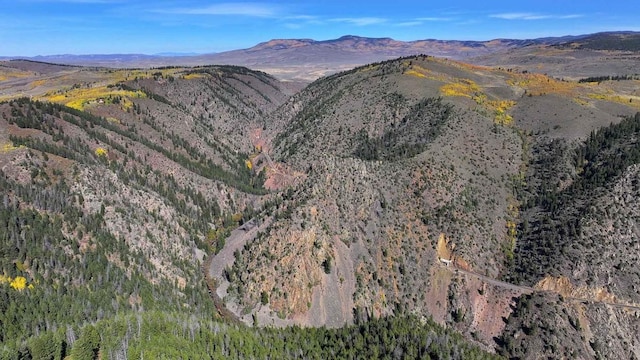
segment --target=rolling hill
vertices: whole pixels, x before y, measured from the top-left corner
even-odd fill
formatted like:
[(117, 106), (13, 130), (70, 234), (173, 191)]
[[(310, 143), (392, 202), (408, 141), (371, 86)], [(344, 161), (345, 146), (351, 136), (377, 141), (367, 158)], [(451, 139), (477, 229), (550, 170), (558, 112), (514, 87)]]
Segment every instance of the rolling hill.
[[(423, 55), (380, 61), (323, 77), (307, 85), (279, 80), (264, 72), (231, 65), (145, 69), (117, 69), (64, 66), (21, 60), (0, 64), (0, 184), (2, 188), (0, 280), (0, 355), (10, 358), (56, 348), (54, 357), (136, 357), (144, 350), (149, 356), (189, 348), (190, 357), (264, 357), (271, 348), (273, 357), (299, 357), (302, 352), (323, 357), (374, 357), (372, 343), (380, 356), (481, 358), (493, 353), (508, 357), (637, 357), (640, 348), (637, 285), (637, 145), (640, 98), (638, 83), (632, 76), (579, 82), (499, 65), (488, 67)], [(254, 52), (294, 52), (301, 48), (348, 47), (383, 51), (406, 46), (389, 39), (347, 37), (332, 41), (277, 41), (259, 45)], [(420, 329), (412, 339), (391, 347), (391, 337), (407, 339), (407, 328)], [(528, 48), (548, 49), (554, 40), (532, 45)]]

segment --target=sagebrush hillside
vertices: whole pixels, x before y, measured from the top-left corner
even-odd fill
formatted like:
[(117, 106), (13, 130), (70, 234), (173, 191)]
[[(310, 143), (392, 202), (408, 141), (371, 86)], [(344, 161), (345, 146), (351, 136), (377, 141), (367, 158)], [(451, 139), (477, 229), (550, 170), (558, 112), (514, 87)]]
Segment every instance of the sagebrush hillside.
[(65, 87), (39, 95), (40, 101), (21, 98), (0, 104), (0, 152), (2, 200), (2, 301), (1, 341), (13, 341), (62, 326), (92, 322), (124, 311), (171, 310), (213, 315), (215, 311), (209, 298), (201, 267), (208, 254), (215, 250), (220, 238), (261, 202), (257, 194), (265, 194), (264, 175), (251, 170), (246, 163), (253, 149), (243, 130), (262, 126), (258, 116), (278, 106), (286, 97), (279, 83), (268, 75), (230, 67), (188, 69), (182, 73), (175, 69), (125, 75), (104, 70), (94, 70), (95, 76), (106, 79), (99, 83)]
[[(553, 258), (563, 253), (532, 239), (549, 253), (526, 253), (527, 200), (521, 197), (518, 188), (525, 183), (543, 197), (557, 178), (557, 166), (564, 171), (568, 164), (541, 162), (534, 152), (553, 138), (569, 152), (588, 136), (589, 131), (622, 119), (621, 114), (633, 115), (636, 105), (626, 83), (612, 81), (602, 84), (561, 81), (540, 75), (477, 67), (426, 57), (415, 57), (366, 66), (314, 82), (275, 112), (265, 132), (274, 134), (273, 154), (293, 169), (307, 173), (307, 180), (288, 194), (270, 226), (239, 252), (229, 276), (232, 291), (228, 300), (249, 312), (259, 309), (259, 322), (278, 323), (285, 317), (296, 323), (337, 325), (352, 318), (351, 308), (362, 309), (355, 316), (375, 316), (391, 312), (397, 306), (432, 315), (437, 321), (446, 322), (490, 346), (505, 324), (494, 320), (498, 314), (508, 318), (512, 293), (508, 289), (484, 285), (476, 280), (460, 278), (443, 269), (440, 259), (453, 260), (459, 267), (494, 278), (516, 279), (540, 272), (538, 279), (521, 285), (535, 285), (553, 272), (553, 264), (575, 269), (575, 264)], [(597, 285), (580, 293), (596, 298)], [(528, 177), (529, 169), (540, 171), (535, 179)], [(576, 288), (582, 286), (581, 280), (569, 277)], [(615, 266), (606, 255), (599, 260)], [(513, 268), (525, 260), (533, 264)], [(580, 254), (601, 254), (594, 249)], [(568, 171), (566, 181), (577, 172)], [(486, 307), (497, 300), (497, 306)]]
[[(501, 67), (489, 68), (426, 56), (413, 56), (364, 66), (320, 79), (299, 90), (300, 84), (280, 81), (265, 73), (231, 66), (118, 70), (61, 66), (23, 61), (3, 62), (0, 80), (0, 222), (0, 337), (2, 356), (41, 354), (47, 344), (57, 349), (52, 358), (81, 358), (80, 351), (88, 350), (88, 356), (132, 358), (160, 343), (157, 329), (169, 329), (155, 355), (193, 345), (190, 357), (253, 357), (294, 357), (301, 352), (327, 357), (426, 356), (462, 358), (487, 356), (448, 332), (457, 332), (480, 348), (509, 357), (633, 357), (639, 354), (637, 261), (639, 82), (631, 73), (573, 81)], [(406, 328), (424, 326), (423, 332), (393, 348), (390, 336), (407, 336)], [(318, 327), (322, 329), (249, 330), (243, 326), (288, 326)], [(280, 346), (289, 338), (296, 349)], [(353, 349), (338, 345), (355, 341)], [(273, 341), (271, 348), (255, 344)]]

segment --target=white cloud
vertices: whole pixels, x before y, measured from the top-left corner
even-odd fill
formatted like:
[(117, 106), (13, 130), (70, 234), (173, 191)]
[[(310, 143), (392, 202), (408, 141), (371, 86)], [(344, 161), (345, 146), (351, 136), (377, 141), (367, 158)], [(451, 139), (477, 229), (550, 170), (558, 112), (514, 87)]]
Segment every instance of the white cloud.
[(407, 22), (402, 22), (395, 24), (395, 26), (404, 27), (408, 27), (424, 25), (422, 21), (409, 21)]
[(534, 20), (557, 19), (572, 19), (581, 17), (583, 16), (579, 14), (559, 15), (555, 15), (543, 14), (531, 13), (518, 12), (514, 13), (505, 13), (495, 14), (489, 15), (489, 17), (507, 20)]
[(571, 14), (569, 15), (560, 16), (557, 18), (562, 19), (569, 19), (580, 18), (584, 16), (585, 15), (579, 14)]
[(291, 29), (298, 30), (296, 29), (301, 29), (303, 26), (300, 24), (291, 23), (288, 23), (284, 24), (285, 27)]
[(221, 3), (204, 7), (194, 8), (181, 8), (162, 10), (158, 10), (155, 12), (174, 14), (197, 15), (245, 16), (256, 17), (274, 17), (278, 15), (278, 10), (274, 7), (266, 4), (256, 3)]
[(530, 20), (534, 17), (535, 17), (539, 16), (531, 13), (502, 13), (500, 14), (494, 14), (490, 15), (490, 17), (508, 20)]
[(387, 22), (387, 19), (374, 17), (363, 17), (359, 18), (340, 18), (332, 19), (329, 21), (336, 22), (342, 22), (351, 24), (357, 26), (363, 26), (374, 25), (383, 23)]
[(419, 21), (438, 22), (451, 21), (455, 19), (448, 17), (422, 17), (420, 18), (415, 19)]
[(279, 19), (284, 21), (284, 27), (291, 29), (300, 29), (309, 26), (325, 25), (324, 21), (319, 19), (317, 16), (307, 15), (291, 15), (287, 16), (279, 17)]
[(317, 16), (307, 15), (290, 15), (292, 16), (288, 16), (284, 17), (287, 19), (296, 20), (306, 20), (310, 21), (318, 19), (318, 17)]

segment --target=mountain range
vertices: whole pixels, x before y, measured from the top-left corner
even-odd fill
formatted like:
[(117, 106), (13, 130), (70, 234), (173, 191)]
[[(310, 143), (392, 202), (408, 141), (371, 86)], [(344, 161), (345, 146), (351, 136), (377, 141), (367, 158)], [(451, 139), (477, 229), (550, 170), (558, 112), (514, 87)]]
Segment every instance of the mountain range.
[[(638, 33), (606, 33), (585, 36), (524, 41), (452, 42), (429, 40), (408, 43), (348, 36), (332, 41), (273, 40), (242, 51), (180, 59), (187, 61), (236, 61), (233, 65), (180, 66), (167, 62), (157, 68), (105, 67), (113, 58), (96, 56), (90, 66), (13, 59), (0, 62), (0, 348), (0, 358), (361, 358), (640, 358), (639, 236), (640, 104)], [(403, 53), (439, 48), (439, 55)], [(130, 64), (153, 60), (137, 56)]]
[[(609, 66), (611, 62), (603, 58), (611, 55), (601, 54), (603, 50), (614, 51), (638, 50), (639, 32), (607, 32), (603, 33), (523, 40), (513, 39), (498, 39), (483, 41), (440, 40), (430, 39), (411, 41), (399, 41), (388, 38), (369, 38), (349, 35), (336, 39), (319, 41), (310, 39), (276, 39), (261, 43), (250, 48), (210, 54), (170, 56), (133, 54), (77, 55), (52, 55), (27, 58), (36, 61), (74, 65), (125, 68), (176, 66), (200, 66), (213, 64), (246, 66), (255, 69), (265, 71), (281, 79), (311, 81), (323, 76), (369, 63), (387, 60), (398, 57), (422, 54), (448, 58), (486, 65), (518, 65), (533, 57), (544, 58), (557, 65), (564, 64), (563, 71), (574, 68)], [(577, 59), (569, 55), (559, 55), (556, 50), (560, 48), (591, 50), (587, 56), (581, 56)], [(515, 56), (520, 58), (510, 64), (504, 61)], [(555, 72), (555, 68), (544, 68), (548, 72)]]

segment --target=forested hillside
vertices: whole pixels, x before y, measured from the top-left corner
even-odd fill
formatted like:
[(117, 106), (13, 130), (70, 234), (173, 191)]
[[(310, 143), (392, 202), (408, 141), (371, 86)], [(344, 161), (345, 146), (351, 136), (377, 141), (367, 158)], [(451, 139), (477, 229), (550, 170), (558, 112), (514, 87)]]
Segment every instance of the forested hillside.
[[(546, 337), (568, 356), (609, 356), (622, 348), (601, 346), (575, 352), (599, 337), (639, 345), (633, 331), (636, 321), (622, 310), (605, 316), (597, 305), (585, 306), (551, 297), (547, 306), (521, 317), (514, 313), (514, 300), (531, 291), (548, 291), (572, 298), (635, 305), (633, 262), (634, 234), (624, 229), (634, 228), (635, 207), (610, 209), (606, 222), (587, 217), (583, 211), (596, 211), (601, 201), (634, 203), (637, 196), (619, 188), (633, 183), (635, 144), (634, 115), (635, 111), (634, 94), (625, 92), (636, 82), (631, 78), (599, 84), (561, 81), (538, 75), (483, 68), (421, 56), (370, 65), (318, 80), (293, 97), (273, 114), (265, 132), (274, 134), (274, 156), (308, 177), (284, 197), (285, 212), (277, 213), (271, 224), (238, 252), (226, 279), (231, 282), (226, 304), (256, 315), (260, 323), (291, 323), (339, 325), (341, 321), (388, 314), (398, 304), (414, 311), (427, 313), (490, 348), (499, 348), (505, 354), (531, 356), (541, 348), (536, 333), (511, 332), (527, 317), (546, 319), (559, 309), (582, 314), (580, 327), (550, 321)], [(579, 243), (570, 240), (578, 218), (595, 228), (601, 238)], [(512, 343), (495, 341), (503, 336), (524, 336), (519, 343), (531, 351), (517, 352)], [(446, 261), (478, 277), (455, 275), (445, 267)], [(593, 192), (605, 183), (617, 184), (613, 192)], [(480, 281), (478, 276), (509, 281), (511, 285)], [(353, 308), (363, 309), (354, 319), (348, 310)], [(558, 211), (570, 213), (576, 216), (557, 218)], [(502, 317), (515, 325), (506, 329)], [(545, 230), (548, 222), (562, 224)], [(620, 256), (619, 246), (630, 251)], [(612, 122), (620, 124), (598, 131)]]
[(316, 81), (296, 95), (272, 115), (266, 131), (275, 133), (274, 156), (294, 169), (305, 172), (307, 178), (284, 199), (285, 214), (277, 214), (272, 224), (239, 252), (229, 274), (231, 284), (228, 302), (255, 310), (262, 323), (297, 322), (313, 325), (326, 324), (338, 327), (342, 321), (353, 321), (352, 308), (361, 308), (363, 317), (390, 314), (398, 304), (413, 311), (430, 314), (439, 322), (477, 333), (483, 342), (490, 343), (501, 325), (487, 315), (472, 315), (478, 303), (496, 296), (496, 313), (507, 314), (511, 293), (495, 287), (479, 295), (475, 284), (468, 284), (441, 266), (437, 258), (453, 259), (482, 273), (497, 275), (503, 271), (504, 258), (513, 241), (507, 229), (516, 221), (510, 179), (518, 173), (522, 149), (520, 134), (505, 122), (509, 118), (502, 107), (518, 96), (516, 92), (504, 91), (508, 99), (498, 98), (490, 88), (485, 93), (483, 86), (506, 80), (506, 72), (491, 70), (479, 77), (470, 66), (424, 56), (420, 56), (370, 65)]
[[(533, 284), (547, 275), (575, 277), (576, 265), (585, 267), (579, 278), (581, 283), (599, 287), (609, 285), (603, 280), (611, 276), (615, 277), (616, 292), (637, 303), (637, 292), (625, 284), (638, 277), (632, 264), (637, 263), (636, 252), (637, 245), (633, 233), (637, 216), (635, 204), (638, 193), (637, 165), (640, 161), (640, 148), (637, 143), (640, 132), (640, 113), (617, 124), (592, 132), (585, 142), (574, 149), (568, 148), (559, 141), (549, 143), (530, 171), (527, 186), (520, 189), (520, 196), (523, 200), (525, 216), (520, 230), (521, 236), (516, 253), (515, 268), (512, 272), (513, 276)], [(601, 237), (606, 235), (596, 229), (610, 221), (616, 228), (629, 234), (618, 234), (616, 244), (611, 244)], [(610, 254), (615, 258), (601, 257), (604, 253)], [(554, 183), (546, 179), (558, 179)]]
[(282, 82), (265, 73), (229, 66), (121, 70), (65, 67), (29, 62), (8, 62), (0, 90), (0, 354), (6, 359), (241, 358), (490, 358), (496, 355), (516, 357), (640, 358), (638, 277), (639, 151), (638, 79), (628, 73), (593, 81), (566, 81), (510, 69), (482, 67), (422, 55), (375, 63), (319, 79), (298, 92), (299, 84)]
[(99, 358), (128, 359), (159, 358), (184, 359), (346, 359), (413, 358), (418, 359), (496, 359), (500, 357), (485, 352), (469, 344), (458, 334), (442, 327), (429, 320), (425, 321), (410, 315), (401, 315), (374, 320), (337, 329), (288, 327), (283, 329), (238, 327), (185, 313), (147, 311), (114, 316), (80, 328), (69, 327), (42, 333), (29, 339), (17, 349), (0, 348), (0, 358), (89, 359)]
[[(202, 266), (207, 255), (223, 244), (225, 234), (260, 204), (255, 194), (265, 194), (264, 177), (246, 165), (250, 154), (238, 150), (251, 148), (249, 140), (235, 141), (243, 135), (225, 123), (232, 117), (245, 126), (262, 126), (254, 117), (285, 98), (273, 79), (264, 74), (231, 68), (201, 68), (175, 79), (163, 72), (120, 82), (115, 74), (113, 84), (81, 91), (76, 88), (58, 91), (62, 96), (49, 93), (44, 96), (67, 105), (21, 98), (0, 104), (0, 187), (2, 191), (0, 238), (0, 343), (20, 345), (25, 338), (43, 332), (80, 326), (123, 313), (147, 311), (184, 311), (208, 318), (216, 314), (203, 278)], [(272, 92), (261, 90), (258, 100), (242, 90), (244, 77), (263, 80), (252, 82), (254, 87), (268, 87)], [(170, 95), (179, 86), (181, 96), (191, 96), (192, 104), (188, 108), (181, 97)], [(225, 90), (205, 95), (212, 87)], [(212, 106), (211, 116), (201, 110)]]
[[(599, 302), (637, 305), (640, 301), (638, 294), (638, 233), (640, 188), (638, 184), (640, 155), (638, 141), (640, 126), (640, 112), (615, 124), (593, 131), (586, 140), (573, 146), (558, 140), (535, 139), (532, 148), (536, 155), (532, 157), (526, 178), (516, 184), (516, 191), (522, 203), (522, 216), (518, 231), (519, 236), (511, 271), (507, 274), (509, 281), (532, 285), (562, 294), (559, 299), (536, 296), (519, 300), (517, 311), (511, 315), (504, 337), (505, 353), (528, 357), (547, 350), (552, 342), (568, 356), (588, 357), (594, 354), (608, 359), (622, 353), (626, 357), (635, 357), (639, 343), (637, 336), (640, 324), (634, 313), (614, 308), (608, 309)], [(593, 300), (579, 306), (566, 306), (562, 296), (570, 298), (583, 298)], [(567, 343), (562, 347), (557, 339), (566, 339)], [(586, 352), (579, 338), (589, 345)], [(557, 321), (559, 313), (563, 321)]]

